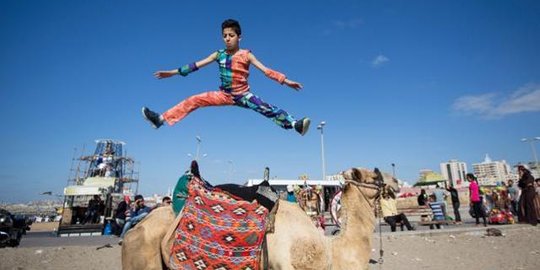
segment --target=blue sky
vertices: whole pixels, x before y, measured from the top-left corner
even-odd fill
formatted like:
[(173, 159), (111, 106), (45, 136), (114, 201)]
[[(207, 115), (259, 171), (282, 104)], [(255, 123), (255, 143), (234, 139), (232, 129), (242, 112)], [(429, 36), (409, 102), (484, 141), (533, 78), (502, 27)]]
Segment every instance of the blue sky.
[[(0, 1), (0, 112), (3, 116), (0, 146), (0, 201), (23, 201), (46, 198), (37, 194), (50, 190), (60, 194), (67, 180), (74, 151), (94, 149), (94, 139), (107, 138), (125, 141), (128, 154), (140, 162), (140, 190), (147, 195), (166, 192), (189, 164), (189, 154), (196, 151), (196, 136), (202, 136), (201, 152), (208, 155), (200, 161), (203, 174), (211, 183), (237, 182), (262, 177), (264, 167), (271, 167), (271, 177), (294, 179), (305, 173), (313, 179), (322, 178), (320, 134), (315, 127), (321, 121), (326, 121), (324, 133), (327, 175), (355, 166), (378, 167), (390, 173), (395, 162), (397, 177), (415, 183), (421, 169), (439, 170), (439, 163), (454, 159), (466, 162), (472, 171), (472, 163), (481, 162), (487, 152), (493, 160), (505, 160), (511, 164), (532, 160), (531, 148), (519, 139), (540, 136), (540, 5), (537, 1), (331, 1), (234, 1), (235, 5), (223, 5), (213, 1), (69, 1)], [(140, 116), (141, 105), (162, 112), (188, 96), (204, 91), (217, 89), (219, 82), (217, 65), (213, 64), (189, 76), (157, 80), (151, 74), (157, 70), (174, 68), (203, 58), (222, 47), (220, 23), (227, 18), (239, 19), (243, 29), (241, 47), (250, 49), (266, 65), (305, 85), (300, 93), (275, 83), (251, 67), (250, 84), (253, 92), (297, 117), (308, 116), (314, 121), (311, 131), (304, 137), (282, 129), (255, 112), (235, 107), (206, 108), (197, 111), (175, 126), (153, 130)]]

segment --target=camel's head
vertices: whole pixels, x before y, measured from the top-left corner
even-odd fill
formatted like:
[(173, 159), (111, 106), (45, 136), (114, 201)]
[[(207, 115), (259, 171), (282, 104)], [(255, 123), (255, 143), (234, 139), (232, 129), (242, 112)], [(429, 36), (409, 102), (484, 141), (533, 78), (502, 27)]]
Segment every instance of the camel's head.
[(390, 175), (386, 173), (380, 172), (376, 167), (374, 170), (370, 170), (363, 168), (352, 168), (341, 173), (345, 180), (354, 181), (348, 183), (353, 183), (355, 182), (359, 184), (358, 186), (364, 190), (364, 194), (371, 198), (374, 198), (378, 196), (384, 185), (396, 191), (398, 190), (398, 182)]
[[(344, 179), (349, 180), (361, 181), (366, 182), (370, 182), (369, 178), (374, 179), (376, 178), (379, 183), (374, 184), (382, 184), (387, 186), (387, 188), (391, 188), (395, 193), (399, 192), (399, 187), (398, 182), (391, 174), (384, 172), (379, 171), (376, 167), (374, 170), (367, 169), (360, 167), (352, 168), (348, 170), (340, 172)], [(382, 176), (382, 182), (380, 181)]]

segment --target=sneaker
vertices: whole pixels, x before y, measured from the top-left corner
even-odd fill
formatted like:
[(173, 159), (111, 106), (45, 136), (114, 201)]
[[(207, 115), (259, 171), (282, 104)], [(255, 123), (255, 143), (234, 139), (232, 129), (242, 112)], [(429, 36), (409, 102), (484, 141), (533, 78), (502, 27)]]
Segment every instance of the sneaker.
[(149, 121), (152, 126), (156, 129), (163, 125), (163, 120), (160, 119), (160, 115), (157, 113), (156, 113), (145, 107), (143, 107), (142, 110), (143, 117), (148, 121)]
[(310, 124), (310, 119), (306, 117), (299, 120), (294, 123), (294, 128), (298, 133), (302, 135), (302, 136), (306, 134), (309, 128)]

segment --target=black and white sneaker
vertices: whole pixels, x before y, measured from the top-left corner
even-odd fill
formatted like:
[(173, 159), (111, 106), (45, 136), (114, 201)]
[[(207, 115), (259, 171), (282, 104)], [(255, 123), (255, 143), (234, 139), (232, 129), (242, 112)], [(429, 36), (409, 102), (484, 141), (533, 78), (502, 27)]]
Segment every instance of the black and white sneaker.
[(149, 121), (153, 128), (157, 129), (161, 126), (163, 125), (163, 121), (158, 113), (152, 111), (146, 107), (143, 107), (142, 110), (143, 117), (148, 121)]
[(294, 129), (302, 136), (306, 134), (309, 128), (310, 124), (310, 119), (306, 117), (299, 120), (294, 123)]

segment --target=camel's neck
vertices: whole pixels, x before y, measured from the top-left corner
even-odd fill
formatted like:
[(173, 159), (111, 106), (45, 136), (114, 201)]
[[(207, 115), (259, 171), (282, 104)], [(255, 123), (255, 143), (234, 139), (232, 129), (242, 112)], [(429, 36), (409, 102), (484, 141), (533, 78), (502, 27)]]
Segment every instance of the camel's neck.
[[(374, 226), (375, 217), (374, 216), (374, 210), (370, 204), (373, 204), (373, 200), (366, 199), (357, 187), (350, 186), (346, 191), (344, 191), (341, 199), (342, 211), (342, 228), (340, 235), (334, 239), (333, 244), (334, 252), (347, 250), (348, 257), (352, 256), (355, 257), (363, 263), (366, 261), (366, 266), (371, 250), (371, 242)], [(347, 260), (345, 257), (343, 259)]]
[(371, 237), (373, 231), (375, 216), (374, 218), (373, 200), (365, 197), (357, 187), (351, 187), (347, 191), (343, 193), (341, 200), (342, 207), (343, 207), (342, 211), (345, 215), (343, 233), (352, 235), (365, 234), (369, 235)]

